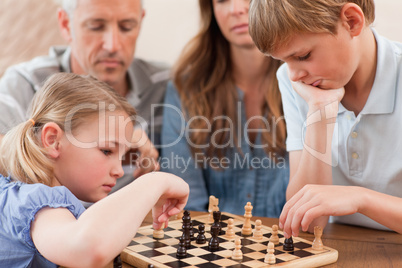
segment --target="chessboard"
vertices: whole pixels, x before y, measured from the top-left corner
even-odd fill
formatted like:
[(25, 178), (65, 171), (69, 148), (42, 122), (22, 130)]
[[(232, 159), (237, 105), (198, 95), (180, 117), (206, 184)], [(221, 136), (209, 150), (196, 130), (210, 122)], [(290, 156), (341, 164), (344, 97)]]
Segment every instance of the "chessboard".
[[(153, 238), (153, 230), (152, 226), (148, 226), (140, 227), (136, 235), (121, 254), (122, 260), (127, 263), (136, 267), (203, 267), (207, 268), (224, 267), (231, 267), (235, 268), (246, 267), (317, 267), (337, 262), (338, 254), (337, 250), (324, 246), (323, 250), (317, 251), (312, 249), (312, 242), (298, 237), (293, 237), (294, 245), (294, 251), (288, 252), (283, 250), (284, 237), (281, 231), (279, 231), (279, 245), (275, 245), (275, 250), (276, 264), (268, 264), (264, 263), (264, 259), (267, 252), (267, 246), (271, 233), (271, 228), (266, 226), (262, 225), (263, 237), (261, 240), (256, 240), (252, 236), (246, 237), (242, 236), (241, 231), (244, 221), (243, 217), (222, 212), (221, 219), (221, 225), (223, 230), (227, 230), (227, 223), (230, 217), (234, 219), (234, 230), (237, 237), (241, 238), (243, 257), (242, 261), (236, 261), (231, 258), (235, 246), (234, 239), (226, 239), (224, 234), (219, 236), (219, 249), (211, 252), (208, 248), (208, 241), (211, 236), (210, 231), (211, 223), (209, 213), (192, 218), (195, 237), (198, 231), (197, 227), (200, 223), (205, 225), (205, 235), (207, 238), (207, 244), (196, 244), (196, 241), (191, 241), (191, 246), (187, 251), (187, 256), (184, 258), (177, 258), (176, 253), (179, 246), (179, 239), (182, 235), (182, 221), (178, 220), (170, 221), (168, 227), (164, 229), (164, 237), (160, 239)], [(255, 228), (255, 222), (252, 221), (252, 227)]]

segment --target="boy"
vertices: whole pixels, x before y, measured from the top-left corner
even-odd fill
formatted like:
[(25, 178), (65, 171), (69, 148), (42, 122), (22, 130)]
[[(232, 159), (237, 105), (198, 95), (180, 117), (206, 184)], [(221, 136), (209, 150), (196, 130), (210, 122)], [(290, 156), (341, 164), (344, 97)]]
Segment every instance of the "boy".
[(288, 201), (281, 214), (280, 223), (286, 237), (298, 235), (299, 229), (312, 231), (315, 225), (325, 226), (330, 215), (337, 222), (381, 229), (389, 229), (402, 233), (402, 142), (401, 137), (402, 103), (402, 44), (392, 42), (380, 36), (369, 26), (374, 20), (374, 0), (252, 0), (250, 6), (250, 33), (258, 48), (264, 53), (285, 62), (277, 74), (279, 81), (288, 133), (287, 149), (290, 153), (290, 178), (287, 194)]

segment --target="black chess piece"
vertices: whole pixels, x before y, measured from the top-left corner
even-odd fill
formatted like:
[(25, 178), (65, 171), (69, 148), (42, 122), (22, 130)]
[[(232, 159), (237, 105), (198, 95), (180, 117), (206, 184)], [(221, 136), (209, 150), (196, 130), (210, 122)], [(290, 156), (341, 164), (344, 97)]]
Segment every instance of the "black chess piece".
[(154, 265), (152, 264), (150, 264), (149, 263), (148, 268), (154, 268)]
[(190, 231), (190, 227), (191, 219), (189, 211), (185, 210), (182, 218), (183, 223), (182, 227), (183, 231), (182, 237), (184, 238), (184, 244), (187, 249), (191, 247)]
[(205, 244), (206, 242), (205, 230), (205, 226), (202, 224), (200, 224), (198, 228), (199, 232), (198, 230), (198, 235), (196, 239), (196, 243), (199, 244)]
[(113, 262), (113, 268), (122, 268), (122, 263), (120, 255), (119, 255), (116, 257), (115, 258)]
[(294, 246), (292, 237), (288, 238), (285, 238), (283, 246), (283, 250), (286, 251), (294, 251)]
[(196, 239), (194, 235), (193, 222), (194, 221), (190, 220), (190, 224), (189, 235), (191, 241), (194, 241)]
[(214, 211), (213, 214), (214, 223), (211, 225), (218, 226), (219, 228), (219, 235), (224, 235), (225, 233), (222, 228), (221, 221), (220, 223), (221, 217), (221, 212), (219, 211)]
[(179, 239), (180, 243), (179, 241), (179, 248), (178, 246), (177, 252), (176, 254), (177, 258), (185, 258), (187, 255), (187, 250), (185, 244), (184, 239), (185, 238), (181, 237)]
[(208, 248), (210, 251), (214, 251), (219, 249), (219, 241), (218, 237), (219, 233), (219, 227), (215, 225), (212, 225), (211, 228), (211, 233), (212, 237), (210, 239), (209, 243)]

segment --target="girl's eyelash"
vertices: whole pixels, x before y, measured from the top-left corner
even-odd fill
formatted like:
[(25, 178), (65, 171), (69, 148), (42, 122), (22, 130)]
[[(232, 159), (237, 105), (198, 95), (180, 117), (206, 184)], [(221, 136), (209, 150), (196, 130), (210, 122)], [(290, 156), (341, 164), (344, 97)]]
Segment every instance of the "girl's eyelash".
[(298, 57), (298, 60), (301, 61), (307, 60), (310, 56), (311, 53), (310, 52), (308, 53), (304, 56)]
[(103, 149), (100, 150), (107, 156), (111, 154), (113, 152), (111, 150)]

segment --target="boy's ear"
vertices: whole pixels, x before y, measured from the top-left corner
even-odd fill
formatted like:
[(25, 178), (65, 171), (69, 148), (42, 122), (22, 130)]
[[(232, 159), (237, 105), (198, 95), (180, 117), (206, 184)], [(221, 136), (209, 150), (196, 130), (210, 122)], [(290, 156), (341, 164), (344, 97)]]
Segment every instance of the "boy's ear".
[(59, 8), (57, 13), (58, 17), (58, 24), (61, 34), (63, 37), (67, 42), (71, 42), (72, 38), (72, 32), (70, 26), (70, 20), (69, 16), (65, 10), (61, 8)]
[(46, 123), (43, 127), (41, 133), (41, 141), (43, 146), (50, 157), (55, 158), (55, 159), (59, 157), (60, 153), (60, 141), (63, 135), (63, 131), (56, 123), (50, 122), (51, 123)]
[(365, 17), (363, 12), (359, 6), (353, 3), (346, 3), (342, 8), (340, 17), (342, 24), (350, 33), (353, 37), (356, 36), (360, 35), (366, 24), (365, 21)]

